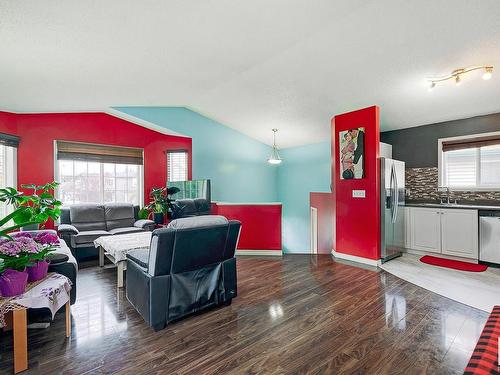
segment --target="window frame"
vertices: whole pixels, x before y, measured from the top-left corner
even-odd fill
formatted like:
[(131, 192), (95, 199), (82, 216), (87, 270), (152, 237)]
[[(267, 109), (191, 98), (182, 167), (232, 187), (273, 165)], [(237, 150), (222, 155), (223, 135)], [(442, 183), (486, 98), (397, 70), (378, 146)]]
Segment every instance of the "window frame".
[[(5, 173), (5, 187), (12, 187), (17, 188), (17, 147), (9, 146), (1, 144), (0, 143), (0, 147), (4, 147), (3, 163), (2, 161), (3, 167), (2, 173)], [(5, 210), (1, 209), (3, 214), (7, 215), (13, 211), (13, 206), (2, 203), (2, 205), (5, 205)], [(7, 224), (3, 225), (7, 227)]]
[[(166, 181), (168, 185), (168, 182), (187, 181), (189, 180), (189, 150), (185, 149), (169, 149), (165, 151), (166, 161)], [(186, 156), (186, 171), (185, 180), (170, 180), (169, 177), (169, 158), (170, 154), (185, 154)]]
[(464, 140), (471, 140), (475, 138), (481, 138), (491, 136), (500, 136), (500, 130), (495, 132), (482, 133), (476, 134), (444, 138), (438, 139), (438, 187), (447, 187), (452, 191), (500, 191), (500, 182), (497, 187), (496, 185), (488, 186), (478, 186), (477, 183), (481, 181), (481, 170), (480, 147), (473, 148), (476, 152), (476, 186), (462, 186), (464, 187), (457, 186), (449, 187), (445, 182), (445, 178), (446, 168), (444, 158), (445, 160), (445, 153), (442, 148), (444, 142)]
[[(139, 201), (137, 204), (142, 207), (144, 203), (144, 163), (141, 165), (134, 164), (139, 167), (138, 179)], [(54, 140), (54, 146), (53, 148), (54, 152), (53, 156), (54, 164), (54, 179), (57, 180), (60, 176), (59, 165), (57, 157), (57, 140)], [(100, 189), (100, 194), (102, 201), (96, 203), (104, 204), (104, 177), (104, 164), (117, 164), (115, 163), (105, 163), (98, 161), (100, 165), (100, 176), (102, 184), (102, 189)], [(57, 187), (54, 192), (56, 198), (62, 201), (63, 205), (67, 206), (73, 204), (71, 203), (67, 204), (60, 199), (60, 188)], [(96, 162), (90, 160), (87, 162)], [(128, 165), (126, 164), (119, 164), (122, 165)], [(74, 170), (73, 173), (74, 176)]]

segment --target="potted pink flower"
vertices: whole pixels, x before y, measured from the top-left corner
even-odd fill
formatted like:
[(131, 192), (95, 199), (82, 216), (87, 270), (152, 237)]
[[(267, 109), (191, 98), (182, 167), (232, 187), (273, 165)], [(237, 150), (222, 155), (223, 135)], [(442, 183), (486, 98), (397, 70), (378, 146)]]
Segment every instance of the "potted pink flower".
[(26, 271), (26, 267), (30, 262), (29, 256), (23, 251), (23, 247), (20, 242), (12, 240), (2, 240), (0, 244), (0, 295), (3, 297), (9, 297), (18, 295), (24, 293), (27, 284), (28, 276)]
[(49, 263), (46, 259), (49, 253), (55, 250), (55, 246), (59, 244), (59, 238), (55, 234), (48, 232), (28, 233), (30, 232), (20, 232), (14, 237), (14, 241), (20, 242), (23, 246), (23, 250), (30, 260), (30, 264), (27, 265), (28, 281), (31, 282), (39, 280), (45, 277), (48, 271)]

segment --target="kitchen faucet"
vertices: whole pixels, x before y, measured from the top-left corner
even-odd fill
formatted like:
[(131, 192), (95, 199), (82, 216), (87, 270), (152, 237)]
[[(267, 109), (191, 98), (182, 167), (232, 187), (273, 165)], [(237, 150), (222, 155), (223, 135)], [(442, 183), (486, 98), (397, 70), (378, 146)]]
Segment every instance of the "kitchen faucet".
[[(450, 190), (449, 186), (442, 186), (440, 187), (438, 186), (437, 190), (439, 193), (440, 189), (446, 189), (447, 197), (446, 203), (448, 204), (451, 204), (450, 199)], [(445, 201), (444, 203), (441, 197), (440, 199), (440, 203), (443, 204), (445, 203)], [(455, 198), (455, 200), (455, 205), (457, 202)]]

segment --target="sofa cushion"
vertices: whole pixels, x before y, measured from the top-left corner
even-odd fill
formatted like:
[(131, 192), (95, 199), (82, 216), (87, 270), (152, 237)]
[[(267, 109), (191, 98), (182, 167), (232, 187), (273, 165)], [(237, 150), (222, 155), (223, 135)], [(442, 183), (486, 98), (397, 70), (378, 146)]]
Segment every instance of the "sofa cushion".
[(93, 246), (93, 241), (98, 238), (102, 236), (108, 236), (112, 234), (108, 232), (103, 230), (93, 230), (91, 231), (81, 231), (77, 234), (72, 237), (72, 242), (73, 240), (75, 245), (88, 244), (92, 244)]
[(105, 231), (106, 227), (104, 209), (104, 205), (92, 204), (75, 204), (70, 207), (70, 214), (71, 224), (75, 227), (80, 231), (94, 231), (98, 230)]
[(118, 228), (112, 229), (108, 231), (110, 234), (115, 235), (130, 233), (139, 232), (143, 232), (145, 231), (141, 228), (135, 227), (127, 227), (123, 228)]
[(135, 222), (134, 215), (134, 208), (132, 204), (120, 203), (114, 203), (110, 204), (105, 204), (105, 216), (106, 226), (108, 231), (116, 228), (133, 227)]
[(149, 249), (135, 249), (137, 250), (132, 250), (128, 252), (127, 251), (126, 257), (146, 269), (148, 268), (149, 254)]
[(168, 228), (177, 229), (181, 229), (196, 228), (213, 226), (218, 225), (228, 225), (228, 220), (224, 216), (216, 215), (207, 215), (205, 216), (201, 216), (184, 218), (176, 219), (169, 223)]

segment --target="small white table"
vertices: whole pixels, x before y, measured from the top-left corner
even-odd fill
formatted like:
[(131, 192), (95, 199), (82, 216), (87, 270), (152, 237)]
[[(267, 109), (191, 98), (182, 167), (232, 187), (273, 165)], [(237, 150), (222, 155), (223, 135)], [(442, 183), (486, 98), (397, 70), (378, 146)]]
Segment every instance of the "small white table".
[(128, 251), (139, 249), (149, 249), (151, 238), (151, 232), (136, 232), (127, 234), (108, 236), (104, 236), (97, 238), (94, 242), (94, 246), (99, 248), (99, 265), (104, 268), (104, 255), (117, 267), (117, 287), (122, 289), (124, 272), (126, 269), (126, 255)]

